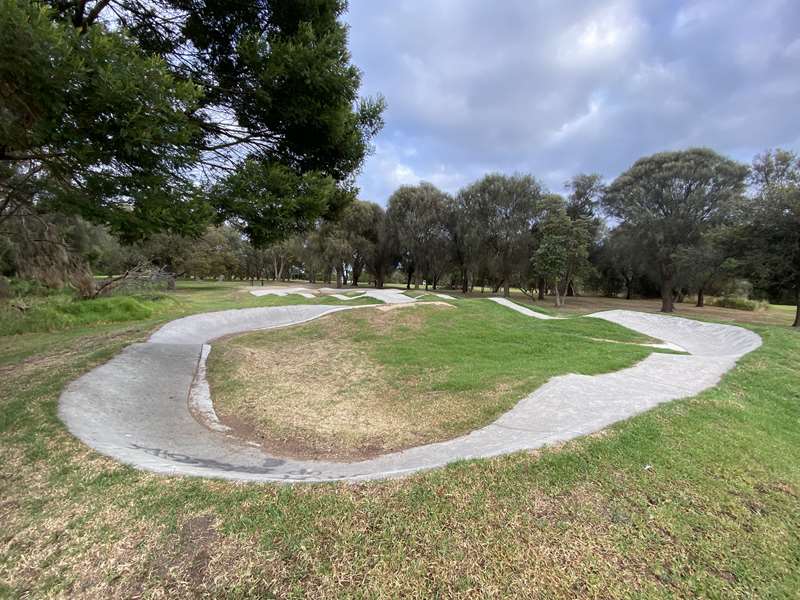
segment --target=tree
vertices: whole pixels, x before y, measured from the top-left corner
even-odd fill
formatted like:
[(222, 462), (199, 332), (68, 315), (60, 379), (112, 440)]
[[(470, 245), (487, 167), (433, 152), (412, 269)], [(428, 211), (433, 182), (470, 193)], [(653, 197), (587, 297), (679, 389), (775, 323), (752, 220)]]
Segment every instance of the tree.
[(386, 217), (386, 212), (380, 207), (378, 207), (379, 211), (376, 211), (379, 216), (377, 223), (377, 237), (371, 253), (368, 257), (367, 262), (367, 267), (374, 279), (376, 287), (380, 289), (384, 287), (384, 283), (387, 276), (395, 269), (397, 261), (397, 252), (394, 242), (393, 235)]
[(423, 182), (415, 186), (402, 186), (390, 196), (386, 216), (388, 230), (401, 261), (401, 265), (406, 274), (406, 284), (409, 289), (412, 278), (416, 275), (429, 276), (434, 253), (440, 250), (441, 238), (446, 235), (446, 226), (445, 219), (448, 196), (429, 183)]
[[(201, 236), (212, 213), (208, 202), (216, 200), (219, 219), (232, 219), (259, 244), (267, 244), (335, 213), (354, 196), (352, 181), (382, 123), (383, 100), (358, 99), (360, 72), (349, 60), (346, 25), (339, 20), (347, 5), (342, 0), (262, 0), (234, 3), (218, 0), (122, 0), (52, 1), (50, 7), (23, 0), (0, 0), (0, 77), (4, 83), (2, 122), (0, 126), (0, 221), (25, 211), (77, 213), (96, 223), (106, 224), (130, 242), (164, 230)], [(274, 202), (276, 178), (295, 183), (286, 203)], [(204, 193), (222, 178), (221, 189), (236, 192), (233, 203), (224, 194)]]
[(659, 274), (662, 302), (662, 312), (673, 312), (673, 296), (677, 273), (675, 254), (680, 247), (694, 245), (718, 221), (733, 201), (743, 193), (747, 168), (708, 149), (701, 148), (675, 152), (663, 152), (639, 160), (610, 185), (603, 197), (603, 204), (608, 213), (626, 225), (635, 237), (639, 252), (647, 256)]
[(588, 266), (589, 245), (591, 238), (590, 226), (588, 220), (581, 218), (572, 220), (567, 212), (567, 206), (551, 197), (538, 228), (539, 244), (532, 258), (536, 271), (553, 282), (556, 306), (562, 306), (565, 302), (568, 288), (575, 276)]
[(744, 251), (741, 256), (743, 270), (763, 289), (776, 298), (788, 292), (792, 297), (796, 307), (794, 327), (800, 327), (800, 159), (793, 153), (781, 150), (776, 150), (757, 156), (752, 166), (751, 179), (756, 191), (748, 204), (749, 219), (740, 232), (740, 239), (744, 240)]
[(681, 282), (697, 294), (696, 307), (703, 307), (705, 303), (705, 294), (732, 277), (736, 268), (736, 264), (729, 240), (733, 232), (729, 227), (721, 226), (712, 229), (701, 237), (696, 244), (679, 248), (675, 256), (677, 270), (681, 275)]
[(378, 244), (384, 213), (381, 207), (371, 202), (356, 200), (344, 209), (340, 222), (344, 235), (347, 239), (352, 250), (351, 265), (351, 282), (353, 286), (357, 287), (361, 275), (365, 268), (371, 263)]
[(196, 200), (196, 190), (182, 178), (196, 158), (193, 142), (200, 132), (189, 115), (197, 109), (201, 90), (191, 82), (174, 77), (163, 60), (147, 55), (122, 31), (111, 31), (101, 24), (84, 31), (54, 19), (54, 13), (36, 3), (1, 0), (0, 19), (0, 78), (4, 83), (2, 120), (0, 124), (0, 222), (21, 213), (56, 212), (79, 214), (93, 222), (109, 225), (113, 231), (132, 239), (160, 229), (202, 233), (209, 214)]
[(512, 278), (524, 269), (529, 259), (529, 248), (533, 223), (538, 213), (542, 194), (542, 187), (533, 177), (526, 175), (512, 175), (490, 174), (459, 192), (459, 203), (464, 209), (469, 226), (466, 231), (473, 227), (477, 229), (481, 247), (488, 251), (492, 269), (497, 276), (498, 284), (504, 287), (504, 296), (508, 296)]

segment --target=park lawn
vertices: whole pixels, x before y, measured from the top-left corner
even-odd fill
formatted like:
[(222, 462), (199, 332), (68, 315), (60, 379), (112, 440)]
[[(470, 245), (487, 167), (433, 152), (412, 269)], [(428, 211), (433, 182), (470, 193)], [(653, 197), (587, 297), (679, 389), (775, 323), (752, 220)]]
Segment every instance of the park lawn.
[[(691, 399), (669, 403), (596, 434), (557, 447), (487, 460), (468, 461), (400, 480), (349, 485), (238, 485), (222, 481), (159, 477), (122, 466), (91, 451), (67, 433), (56, 417), (57, 397), (65, 384), (151, 331), (158, 321), (146, 320), (0, 338), (4, 358), (0, 376), (0, 597), (207, 597), (211, 598), (512, 596), (549, 598), (798, 597), (800, 576), (800, 334), (784, 326), (747, 325), (764, 337), (763, 346), (745, 358), (716, 388)], [(186, 310), (231, 307), (231, 289), (183, 291)], [(194, 293), (204, 297), (192, 308)]]
[[(242, 334), (214, 343), (208, 364), (208, 376), (217, 413), (225, 424), (279, 456), (327, 459), (358, 459), (454, 437), (488, 424), (553, 376), (573, 372), (588, 374), (616, 371), (640, 361), (653, 350), (634, 344), (652, 340), (614, 324), (599, 319), (535, 320), (485, 300), (465, 300), (457, 303), (413, 304), (337, 313), (296, 327)], [(599, 339), (612, 339), (632, 344), (610, 344)]]

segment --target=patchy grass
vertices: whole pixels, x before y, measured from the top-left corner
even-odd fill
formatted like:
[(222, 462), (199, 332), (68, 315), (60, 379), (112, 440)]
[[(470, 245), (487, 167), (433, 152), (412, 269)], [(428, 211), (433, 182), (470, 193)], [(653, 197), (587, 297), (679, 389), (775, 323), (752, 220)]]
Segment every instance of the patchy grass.
[(587, 319), (552, 322), (538, 322), (486, 301), (468, 300), (454, 308), (447, 304), (401, 305), (374, 310), (337, 313), (297, 327), (249, 333), (215, 343), (209, 359), (208, 375), (217, 412), (225, 423), (277, 454), (331, 459), (362, 458), (444, 439), (448, 439), (488, 424), (552, 376), (569, 372), (592, 374), (617, 370), (642, 360), (651, 350), (632, 345), (606, 344), (597, 338), (644, 342), (644, 337), (606, 321)]
[[(786, 327), (752, 325), (765, 342), (715, 388), (691, 399), (669, 403), (595, 435), (556, 448), (458, 464), (402, 480), (351, 485), (331, 484), (305, 486), (239, 485), (219, 481), (158, 477), (121, 466), (92, 452), (68, 434), (56, 417), (57, 396), (65, 384), (146, 334), (165, 316), (146, 320), (0, 338), (5, 370), (0, 377), (0, 597), (161, 598), (377, 597), (668, 598), (797, 598), (800, 584), (800, 334)], [(239, 301), (235, 287), (196, 288), (180, 290), (184, 311), (229, 308)]]

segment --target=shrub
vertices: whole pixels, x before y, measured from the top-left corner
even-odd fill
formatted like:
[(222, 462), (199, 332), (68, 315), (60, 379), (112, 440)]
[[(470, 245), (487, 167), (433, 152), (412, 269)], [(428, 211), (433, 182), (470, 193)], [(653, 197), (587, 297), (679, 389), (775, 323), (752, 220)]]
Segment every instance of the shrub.
[(89, 300), (73, 300), (63, 295), (39, 299), (29, 299), (29, 306), (20, 302), (7, 304), (0, 311), (0, 335), (10, 335), (31, 332), (54, 331), (85, 325), (143, 320), (151, 317), (159, 309), (163, 307), (168, 298), (151, 294), (143, 297), (119, 296)]
[(768, 307), (768, 303), (764, 301), (760, 301), (750, 300), (742, 297), (730, 296), (711, 298), (707, 303), (713, 306), (749, 311), (764, 310)]

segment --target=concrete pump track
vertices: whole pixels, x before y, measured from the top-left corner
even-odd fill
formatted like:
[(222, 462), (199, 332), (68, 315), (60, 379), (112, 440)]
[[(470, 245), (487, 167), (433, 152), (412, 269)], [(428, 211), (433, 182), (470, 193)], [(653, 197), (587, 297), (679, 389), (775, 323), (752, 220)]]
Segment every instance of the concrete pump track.
[[(761, 346), (760, 336), (741, 327), (700, 322), (683, 318), (619, 310), (596, 313), (588, 316), (604, 319), (668, 343), (663, 347), (684, 349), (685, 354), (654, 353), (635, 365), (616, 372), (591, 376), (571, 374), (554, 377), (489, 425), (456, 438), (356, 462), (301, 460), (268, 455), (258, 446), (234, 436), (216, 418), (205, 378), (205, 362), (212, 340), (236, 333), (295, 325), (355, 307), (322, 305), (292, 305), (286, 306), (228, 310), (188, 316), (165, 324), (144, 343), (131, 344), (115, 357), (68, 385), (60, 397), (59, 414), (71, 433), (98, 452), (136, 468), (167, 475), (187, 475), (243, 481), (292, 483), (383, 479), (439, 467), (456, 460), (482, 458), (545, 446), (594, 432), (667, 401), (693, 396), (717, 384), (724, 373), (733, 368), (739, 358)], [(409, 303), (414, 299), (389, 291), (372, 295), (387, 303)], [(494, 300), (529, 317), (542, 318), (541, 314), (500, 299)]]

